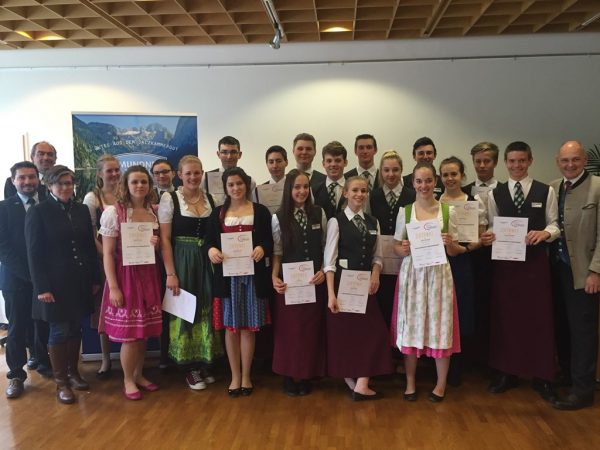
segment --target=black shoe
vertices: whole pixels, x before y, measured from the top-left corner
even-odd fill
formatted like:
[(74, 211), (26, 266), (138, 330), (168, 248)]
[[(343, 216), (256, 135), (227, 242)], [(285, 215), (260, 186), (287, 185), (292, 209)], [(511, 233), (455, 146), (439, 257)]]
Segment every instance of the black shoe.
[(312, 383), (308, 380), (301, 380), (300, 382), (296, 383), (295, 383), (297, 388), (297, 392), (299, 396), (304, 396), (308, 395), (312, 392), (313, 386), (312, 388)]
[(253, 392), (253, 387), (241, 387), (240, 390), (242, 396), (250, 396)]
[(548, 402), (553, 403), (557, 400), (557, 397), (550, 382), (535, 377), (532, 381), (532, 387), (535, 391), (539, 393), (542, 398), (543, 399)]
[(593, 396), (581, 397), (574, 394), (570, 394), (565, 397), (560, 399), (556, 399), (553, 403), (553, 407), (560, 410), (577, 410), (593, 406), (594, 401)]
[(242, 388), (238, 388), (234, 389), (228, 389), (228, 395), (233, 398), (235, 398), (239, 397), (242, 393)]
[(432, 391), (428, 394), (428, 400), (434, 403), (439, 403), (443, 401), (445, 397), (443, 396), (439, 396)]
[(38, 360), (34, 357), (33, 356), (29, 358), (26, 365), (29, 370), (35, 370), (38, 368), (39, 364)]
[(364, 401), (377, 400), (383, 398), (383, 393), (382, 395), (379, 391), (372, 395), (369, 395), (361, 394), (353, 390), (352, 395), (352, 400), (356, 402)]
[(291, 397), (295, 397), (299, 395), (297, 383), (295, 383), (291, 377), (284, 377), (283, 388), (283, 392), (287, 395)]
[(47, 378), (49, 379), (54, 377), (54, 374), (52, 368), (43, 365), (39, 365), (37, 369), (37, 371), (42, 377)]
[(488, 390), (489, 392), (495, 394), (503, 393), (510, 389), (514, 388), (518, 386), (518, 379), (515, 375), (501, 374), (489, 385)]
[(13, 378), (8, 380), (7, 386), (5, 391), (7, 399), (15, 399), (21, 396), (24, 390), (24, 383), (21, 379), (17, 378)]
[(407, 394), (408, 393), (403, 394), (403, 397), (405, 401), (415, 402), (417, 399), (418, 398), (417, 391), (415, 391), (415, 392)]

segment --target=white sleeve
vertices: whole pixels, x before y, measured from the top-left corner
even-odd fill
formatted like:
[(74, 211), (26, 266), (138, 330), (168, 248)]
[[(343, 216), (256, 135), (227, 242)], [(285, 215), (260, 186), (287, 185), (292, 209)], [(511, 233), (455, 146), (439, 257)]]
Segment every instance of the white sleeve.
[(166, 192), (161, 196), (158, 208), (158, 217), (159, 223), (171, 223), (173, 218), (174, 210), (174, 205), (172, 197), (169, 193)]
[(336, 270), (336, 264), (338, 256), (339, 225), (337, 219), (334, 217), (328, 221), (327, 226), (327, 235), (325, 248), (324, 253), (324, 268), (323, 270), (325, 273), (330, 271), (335, 272)]
[(458, 241), (458, 232), (456, 216), (456, 211), (454, 206), (450, 206), (449, 209), (448, 232), (448, 233), (451, 237), (453, 241)]
[(554, 190), (550, 185), (548, 192), (545, 214), (546, 224), (544, 231), (546, 231), (550, 234), (550, 238), (545, 242), (551, 242), (560, 236), (560, 229), (558, 225), (558, 205), (557, 196)]
[(487, 226), (488, 224), (487, 210), (485, 202), (479, 194), (478, 194), (474, 197), (478, 204), (478, 209), (479, 225), (483, 226)]
[(119, 222), (117, 212), (115, 206), (111, 205), (105, 209), (100, 219), (100, 226), (99, 234), (105, 236), (114, 237), (118, 237), (120, 229), (119, 226)]
[(377, 237), (375, 247), (375, 249), (373, 257), (372, 264), (378, 264), (382, 269), (383, 265), (383, 258), (382, 241), (380, 238), (381, 233), (380, 230), (379, 222), (377, 220)]
[(283, 249), (281, 235), (281, 230), (279, 221), (277, 215), (273, 213), (272, 218), (272, 225), (271, 223), (272, 230), (273, 244), (274, 242), (273, 253), (274, 255), (281, 256), (283, 255)]
[(397, 215), (395, 231), (394, 236), (394, 240), (401, 241), (405, 239), (405, 233), (406, 235), (405, 228), (406, 227), (405, 220), (405, 211), (404, 207), (400, 207)]
[(90, 191), (85, 196), (82, 203), (87, 206), (90, 213), (92, 224), (95, 230), (97, 223), (97, 212), (98, 204), (96, 195)]

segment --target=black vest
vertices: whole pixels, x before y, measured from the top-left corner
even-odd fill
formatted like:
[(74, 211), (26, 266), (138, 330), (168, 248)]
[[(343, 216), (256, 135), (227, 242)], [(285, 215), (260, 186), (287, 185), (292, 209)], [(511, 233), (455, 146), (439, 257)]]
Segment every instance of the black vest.
[(416, 194), (415, 191), (404, 186), (393, 209), (390, 209), (383, 188), (374, 188), (370, 195), (370, 201), (371, 213), (379, 222), (382, 235), (394, 235), (397, 215), (400, 207), (403, 207), (414, 202)]
[[(206, 229), (208, 218), (208, 216), (203, 218), (191, 217), (182, 216), (178, 197), (175, 191), (170, 193), (174, 205), (174, 209), (172, 221), (172, 233), (171, 231), (172, 240), (176, 237), (181, 236), (192, 237), (200, 239), (204, 239), (206, 233)], [(212, 209), (215, 207), (211, 194), (205, 194)]]
[(347, 269), (352, 270), (356, 270), (371, 271), (374, 252), (377, 239), (377, 220), (372, 216), (365, 214), (365, 223), (368, 229), (367, 235), (363, 235), (353, 223), (349, 221), (344, 212), (340, 212), (336, 217), (339, 227), (338, 254), (338, 259), (336, 262), (336, 281), (339, 281), (342, 268), (339, 264), (340, 259), (345, 259), (348, 263)]
[[(323, 210), (318, 207), (313, 207), (312, 211), (308, 213), (306, 230), (302, 229), (295, 218), (291, 221), (292, 241), (293, 245), (288, 247), (284, 243), (283, 250), (282, 262), (287, 263), (313, 260), (315, 273), (321, 269), (323, 264), (323, 233), (326, 231), (322, 229), (322, 218)], [(276, 214), (280, 224), (285, 220), (282, 216), (280, 210)]]
[[(497, 186), (493, 191), (494, 199), (497, 206), (499, 216), (528, 218), (528, 231), (533, 230), (544, 230), (546, 226), (545, 210), (546, 210), (549, 186), (543, 183), (533, 180), (530, 190), (520, 211), (515, 206), (509, 191), (509, 186), (508, 182)], [(535, 246), (527, 246), (527, 253), (536, 248), (546, 249), (546, 245), (539, 244)], [(533, 208), (534, 203), (542, 206)]]

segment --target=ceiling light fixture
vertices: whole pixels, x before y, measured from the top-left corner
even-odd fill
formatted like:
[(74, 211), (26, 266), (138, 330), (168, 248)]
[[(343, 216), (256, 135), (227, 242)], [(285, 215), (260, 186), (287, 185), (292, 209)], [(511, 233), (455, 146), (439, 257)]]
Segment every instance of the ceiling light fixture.
[(576, 28), (576, 31), (580, 31), (599, 19), (600, 19), (600, 12), (589, 19), (585, 21)]
[(346, 27), (338, 26), (333, 26), (322, 30), (324, 32), (348, 32), (352, 31), (352, 30)]
[(277, 13), (273, 4), (271, 0), (262, 0), (265, 9), (268, 15), (275, 32), (273, 38), (269, 41), (269, 45), (275, 50), (280, 48), (281, 41), (285, 35), (282, 25), (278, 17)]

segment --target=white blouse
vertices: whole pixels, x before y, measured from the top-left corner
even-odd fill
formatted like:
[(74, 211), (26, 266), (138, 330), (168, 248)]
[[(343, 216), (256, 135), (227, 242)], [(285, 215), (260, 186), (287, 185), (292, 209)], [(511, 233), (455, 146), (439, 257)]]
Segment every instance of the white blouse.
[[(394, 240), (399, 241), (406, 240), (405, 208), (400, 206), (397, 218), (395, 231)], [(456, 213), (453, 206), (449, 206), (448, 233), (454, 241), (458, 241), (458, 231), (456, 223)], [(441, 230), (443, 227), (443, 217), (442, 208), (439, 207), (437, 216)], [(416, 209), (414, 203), (411, 212), (411, 222), (416, 222), (421, 221), (416, 218)]]
[[(173, 218), (174, 210), (174, 204), (173, 199), (170, 193), (165, 192), (161, 197), (158, 209), (158, 219), (160, 223), (171, 223)], [(212, 211), (207, 195), (203, 194), (205, 210), (203, 214), (199, 216), (194, 212), (189, 210), (189, 207), (180, 188), (175, 191), (179, 202), (181, 215), (185, 217), (202, 218), (209, 217)]]
[[(283, 254), (283, 247), (281, 235), (281, 230), (280, 223), (276, 214), (273, 214), (272, 219), (272, 232), (273, 240), (274, 244), (273, 255), (282, 256)], [(326, 233), (327, 221), (326, 216), (324, 212), (322, 212), (321, 222), (321, 227), (323, 231), (322, 235), (323, 239), (322, 245), (325, 245), (326, 241)], [(299, 208), (294, 208), (294, 215), (298, 209)]]
[[(120, 225), (116, 207), (112, 205), (105, 209), (100, 219), (100, 226), (99, 234), (111, 237), (118, 237), (120, 233)], [(150, 207), (146, 209), (154, 218), (153, 228), (158, 230), (158, 219)], [(131, 218), (133, 213), (133, 208), (127, 208), (127, 222), (132, 222)]]

